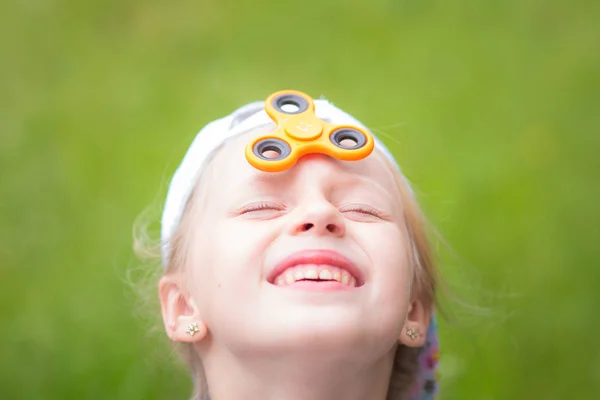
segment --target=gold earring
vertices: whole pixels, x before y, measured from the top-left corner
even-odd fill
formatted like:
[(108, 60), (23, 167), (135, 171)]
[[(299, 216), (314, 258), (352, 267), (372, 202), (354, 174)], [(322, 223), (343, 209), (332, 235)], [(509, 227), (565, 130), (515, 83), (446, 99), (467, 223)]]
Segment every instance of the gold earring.
[(190, 336), (194, 336), (199, 330), (198, 324), (195, 322), (189, 325), (186, 331)]
[(419, 335), (419, 333), (415, 330), (411, 328), (409, 328), (408, 330), (407, 328), (406, 334), (411, 340), (415, 340)]

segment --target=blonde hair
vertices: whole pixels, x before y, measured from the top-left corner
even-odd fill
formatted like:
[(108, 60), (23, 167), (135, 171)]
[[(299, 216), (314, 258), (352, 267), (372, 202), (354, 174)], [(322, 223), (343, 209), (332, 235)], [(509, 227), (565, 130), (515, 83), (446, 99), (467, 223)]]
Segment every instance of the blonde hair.
[[(427, 234), (428, 225), (405, 178), (389, 158), (381, 153), (381, 157), (394, 176), (395, 189), (403, 207), (405, 226), (408, 233), (410, 250), (409, 255), (414, 273), (413, 287), (425, 308), (439, 307), (436, 295), (436, 290), (441, 282)], [(212, 171), (212, 160), (227, 141), (224, 141), (206, 162), (193, 191), (187, 203), (179, 224), (168, 244), (171, 250), (171, 256), (163, 274), (173, 274), (183, 271), (185, 267), (190, 234), (193, 228), (189, 216), (195, 208), (201, 205), (207, 193), (202, 188), (204, 182)], [(398, 344), (388, 389), (387, 400), (403, 400), (412, 387), (418, 368), (418, 358), (420, 350)], [(191, 371), (194, 381), (192, 400), (209, 400), (208, 390), (202, 361), (191, 344), (176, 343), (176, 348)], [(156, 249), (156, 244), (148, 246), (149, 235), (146, 234), (147, 223), (137, 224), (138, 231), (134, 233), (136, 253), (144, 258), (150, 257), (160, 261), (160, 251)], [(152, 284), (155, 289), (157, 280), (154, 275)]]

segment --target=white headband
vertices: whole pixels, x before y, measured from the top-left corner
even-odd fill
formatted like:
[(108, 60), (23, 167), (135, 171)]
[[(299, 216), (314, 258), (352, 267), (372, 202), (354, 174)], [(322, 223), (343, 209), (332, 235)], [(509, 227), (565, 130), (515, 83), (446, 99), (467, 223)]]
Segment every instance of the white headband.
[[(177, 227), (188, 200), (207, 159), (225, 141), (249, 130), (262, 126), (274, 125), (273, 121), (264, 110), (264, 102), (259, 101), (245, 105), (226, 117), (213, 121), (203, 128), (196, 136), (173, 177), (169, 186), (161, 222), (161, 241), (163, 265), (167, 265), (170, 258), (170, 240)], [(336, 107), (327, 100), (319, 99), (314, 101), (316, 116), (330, 123), (342, 125), (351, 125), (358, 126), (370, 132), (364, 125), (350, 115)], [(371, 133), (375, 142), (375, 147), (384, 153), (398, 169), (400, 169), (394, 158), (384, 144)]]

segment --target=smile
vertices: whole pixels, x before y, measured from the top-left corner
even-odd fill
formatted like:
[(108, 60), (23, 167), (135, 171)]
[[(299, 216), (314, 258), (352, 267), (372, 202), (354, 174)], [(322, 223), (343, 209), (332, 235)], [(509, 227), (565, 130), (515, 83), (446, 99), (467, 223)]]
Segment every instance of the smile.
[(351, 260), (339, 253), (329, 250), (306, 250), (290, 255), (279, 262), (269, 275), (267, 280), (276, 286), (310, 290), (340, 290), (358, 287), (364, 283), (362, 273)]
[(284, 286), (293, 284), (301, 281), (324, 282), (338, 282), (346, 286), (355, 287), (357, 286), (357, 280), (347, 271), (337, 267), (326, 265), (312, 265), (299, 265), (295, 267), (289, 268), (283, 273), (276, 277), (275, 282), (276, 286)]

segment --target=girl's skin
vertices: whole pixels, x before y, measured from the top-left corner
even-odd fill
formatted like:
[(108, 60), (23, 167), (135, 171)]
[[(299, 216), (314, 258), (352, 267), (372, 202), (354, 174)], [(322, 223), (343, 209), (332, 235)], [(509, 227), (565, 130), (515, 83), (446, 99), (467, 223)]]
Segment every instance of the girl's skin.
[[(194, 196), (193, 206), (185, 217), (188, 226), (185, 265), (180, 271), (165, 276), (160, 280), (159, 290), (165, 328), (172, 341), (193, 343), (203, 363), (212, 400), (256, 399), (317, 400), (385, 400), (397, 344), (419, 347), (424, 344), (430, 312), (412, 289), (414, 272), (409, 262), (408, 239), (401, 202), (392, 173), (384, 162), (384, 156), (376, 151), (361, 161), (344, 162), (319, 154), (305, 156), (291, 169), (278, 173), (266, 173), (251, 167), (243, 156), (245, 146), (257, 133), (251, 132), (231, 140), (215, 156)], [(284, 258), (300, 250), (334, 250), (349, 258), (359, 270), (357, 286), (332, 285), (334, 290), (320, 290), (322, 282), (306, 286), (295, 284), (280, 286), (273, 279), (273, 270)], [(192, 337), (185, 330), (193, 321), (198, 323), (200, 331)], [(405, 333), (409, 327), (422, 334), (412, 341)]]

